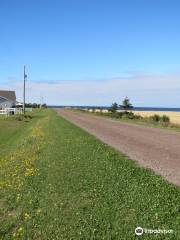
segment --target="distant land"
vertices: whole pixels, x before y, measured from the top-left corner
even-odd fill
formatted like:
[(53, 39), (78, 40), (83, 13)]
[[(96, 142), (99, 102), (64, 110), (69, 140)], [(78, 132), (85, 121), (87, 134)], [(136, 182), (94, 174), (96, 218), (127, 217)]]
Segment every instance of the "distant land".
[[(162, 107), (134, 107), (133, 110), (136, 111), (165, 111), (180, 112), (180, 108), (176, 108)], [(87, 108), (99, 108), (108, 109), (111, 107), (109, 106), (71, 106), (55, 105), (50, 105), (47, 107), (52, 108), (61, 108), (65, 107), (80, 108), (82, 109)]]

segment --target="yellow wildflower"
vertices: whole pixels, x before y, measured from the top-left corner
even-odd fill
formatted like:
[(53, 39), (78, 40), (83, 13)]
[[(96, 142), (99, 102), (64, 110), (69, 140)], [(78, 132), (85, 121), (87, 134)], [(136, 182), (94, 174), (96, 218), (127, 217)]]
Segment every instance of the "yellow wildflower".
[(29, 214), (27, 213), (25, 213), (24, 216), (25, 220), (27, 220), (31, 218)]
[(42, 209), (38, 209), (37, 212), (38, 214), (42, 212)]

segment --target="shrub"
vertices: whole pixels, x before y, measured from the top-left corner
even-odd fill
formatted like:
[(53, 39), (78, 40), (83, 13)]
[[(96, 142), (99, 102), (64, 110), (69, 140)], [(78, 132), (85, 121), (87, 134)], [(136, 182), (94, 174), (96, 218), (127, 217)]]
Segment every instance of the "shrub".
[(170, 118), (166, 115), (161, 116), (157, 114), (155, 114), (151, 116), (146, 119), (152, 121), (156, 123), (161, 123), (166, 126), (168, 126), (170, 122)]
[(134, 113), (132, 112), (125, 112), (125, 116), (129, 119), (134, 119)]
[(124, 112), (119, 112), (117, 113), (119, 118), (122, 118), (124, 114)]
[(157, 114), (155, 114), (151, 116), (150, 115), (149, 119), (155, 122), (159, 122), (161, 119), (161, 117)]
[(170, 120), (169, 116), (165, 115), (164, 114), (161, 118), (161, 122), (166, 123), (170, 123)]
[(14, 115), (14, 119), (18, 120), (19, 121), (28, 121), (32, 119), (32, 116), (29, 114), (22, 115), (24, 114), (21, 115), (17, 114), (19, 115)]
[(111, 115), (111, 117), (116, 118), (121, 118), (121, 115), (117, 112), (112, 112)]
[(126, 112), (121, 112), (121, 118), (126, 119), (141, 119), (143, 118), (139, 115), (137, 115), (132, 112), (124, 111)]

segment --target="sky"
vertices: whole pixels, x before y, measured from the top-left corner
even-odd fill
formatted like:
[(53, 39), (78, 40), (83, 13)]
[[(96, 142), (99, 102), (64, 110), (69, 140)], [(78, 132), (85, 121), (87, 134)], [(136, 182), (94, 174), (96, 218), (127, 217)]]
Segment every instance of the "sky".
[(134, 106), (171, 107), (180, 107), (180, 0), (174, 0), (85, 0), (33, 0), (29, 1), (19, 0), (0, 0), (0, 89), (16, 90), (17, 99), (22, 100), (23, 65), (26, 65), (28, 78), (27, 83), (27, 102), (39, 102), (42, 97), (45, 103), (52, 105), (109, 105), (116, 100), (119, 104), (125, 96), (129, 97)]

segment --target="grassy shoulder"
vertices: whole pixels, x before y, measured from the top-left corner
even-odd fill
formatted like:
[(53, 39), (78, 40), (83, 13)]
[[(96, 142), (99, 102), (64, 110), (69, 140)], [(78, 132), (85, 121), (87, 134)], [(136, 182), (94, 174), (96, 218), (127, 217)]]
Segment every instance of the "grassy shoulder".
[[(0, 163), (1, 169), (1, 208), (0, 233), (3, 239), (107, 239), (136, 239), (134, 232), (135, 227), (139, 226), (154, 229), (173, 229), (174, 233), (170, 235), (157, 235), (155, 239), (178, 239), (180, 235), (179, 223), (180, 197), (180, 189), (168, 183), (150, 171), (139, 167), (134, 162), (74, 125), (56, 115), (52, 110), (45, 110), (36, 114), (36, 118), (29, 121), (30, 128), (23, 127), (21, 143), (18, 147), (15, 140), (16, 149), (5, 157), (1, 157)], [(154, 239), (155, 235), (144, 235), (143, 239)]]
[[(36, 116), (36, 112), (38, 111), (34, 111), (34, 112), (28, 115), (25, 116), (27, 117), (20, 116), (22, 115), (10, 116), (8, 117), (0, 115), (0, 141), (1, 157), (3, 153), (5, 154), (9, 152), (11, 149), (11, 152), (15, 146), (15, 149), (18, 144), (26, 134), (36, 121), (37, 120)], [(32, 117), (32, 121), (31, 119)]]

